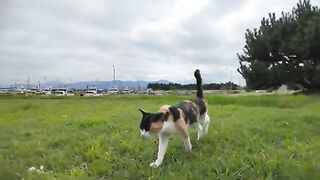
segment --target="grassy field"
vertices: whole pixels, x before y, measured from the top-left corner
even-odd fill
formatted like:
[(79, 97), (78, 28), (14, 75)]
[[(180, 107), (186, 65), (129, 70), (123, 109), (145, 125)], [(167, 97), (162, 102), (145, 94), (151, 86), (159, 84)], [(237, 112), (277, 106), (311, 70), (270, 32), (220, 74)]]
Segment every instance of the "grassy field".
[[(140, 135), (139, 125), (141, 116), (138, 107), (154, 112), (161, 104), (175, 104), (189, 97), (181, 96), (165, 95), (167, 96), (134, 96), (82, 97), (52, 98), (44, 97), (16, 97), (0, 96), (0, 179), (118, 179), (289, 179), (320, 179), (320, 97), (302, 96), (276, 95), (262, 96), (207, 96), (209, 107), (209, 113), (212, 121), (207, 137), (196, 142), (196, 129), (190, 129), (193, 149), (191, 153), (186, 152), (180, 139), (173, 136), (171, 140), (162, 166), (157, 169), (148, 166), (155, 160), (158, 146), (157, 138), (143, 139)], [(38, 169), (42, 164), (45, 173), (27, 172), (32, 165)]]

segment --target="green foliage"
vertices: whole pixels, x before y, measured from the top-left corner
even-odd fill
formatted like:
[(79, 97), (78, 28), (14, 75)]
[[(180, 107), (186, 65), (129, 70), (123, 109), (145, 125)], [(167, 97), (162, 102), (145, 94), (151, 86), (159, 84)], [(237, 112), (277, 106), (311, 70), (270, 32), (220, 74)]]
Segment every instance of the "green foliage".
[[(320, 97), (296, 96), (285, 95), (251, 96), (222, 96), (206, 95), (209, 106), (209, 114), (212, 120), (208, 136), (196, 142), (196, 129), (190, 129), (193, 150), (190, 154), (185, 151), (180, 138), (173, 136), (170, 141), (163, 165), (157, 169), (149, 167), (150, 163), (155, 160), (158, 146), (157, 138), (145, 139), (140, 136), (139, 124), (141, 116), (137, 108), (142, 108), (148, 111), (156, 111), (162, 104), (175, 104), (190, 97), (166, 95), (167, 96), (120, 96), (94, 97), (67, 97), (58, 99), (49, 97), (0, 97), (0, 179), (147, 179), (316, 179), (320, 179), (320, 139), (319, 135), (320, 117), (319, 111), (320, 105)], [(44, 165), (44, 173), (28, 172), (31, 166), (38, 168)]]
[(300, 84), (309, 89), (320, 89), (320, 9), (316, 6), (312, 6), (309, 0), (303, 0), (298, 3), (291, 13), (282, 13), (281, 17), (277, 19), (274, 13), (270, 13), (268, 18), (262, 18), (260, 29), (247, 30), (246, 35), (246, 44), (243, 50), (243, 54), (238, 54), (240, 65), (239, 71), (245, 79), (249, 88), (254, 89), (267, 88), (289, 83), (296, 84)]

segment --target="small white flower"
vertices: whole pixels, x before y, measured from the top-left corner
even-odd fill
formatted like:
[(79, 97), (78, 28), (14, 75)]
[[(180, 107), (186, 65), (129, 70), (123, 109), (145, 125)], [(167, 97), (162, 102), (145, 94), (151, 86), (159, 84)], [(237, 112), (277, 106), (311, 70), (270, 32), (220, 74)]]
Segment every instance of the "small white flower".
[(40, 167), (41, 172), (42, 171), (44, 171), (44, 166), (42, 164)]
[(34, 167), (30, 167), (28, 170), (28, 172), (35, 171), (37, 169)]

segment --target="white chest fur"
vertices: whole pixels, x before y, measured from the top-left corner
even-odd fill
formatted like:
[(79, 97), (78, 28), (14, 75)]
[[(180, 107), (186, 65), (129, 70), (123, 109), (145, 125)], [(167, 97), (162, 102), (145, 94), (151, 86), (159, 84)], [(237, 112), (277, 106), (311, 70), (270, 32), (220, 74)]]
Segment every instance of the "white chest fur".
[(169, 134), (173, 134), (178, 132), (174, 123), (175, 122), (169, 121), (165, 121), (161, 131), (161, 133)]

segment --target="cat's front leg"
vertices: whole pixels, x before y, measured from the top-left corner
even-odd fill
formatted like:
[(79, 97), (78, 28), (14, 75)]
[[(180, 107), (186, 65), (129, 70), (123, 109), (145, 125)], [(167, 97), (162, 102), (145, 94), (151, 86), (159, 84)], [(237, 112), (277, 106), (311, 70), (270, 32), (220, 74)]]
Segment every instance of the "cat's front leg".
[(190, 141), (190, 137), (189, 136), (183, 140), (185, 147), (185, 148), (187, 151), (191, 151), (192, 149), (192, 145)]
[(159, 137), (159, 144), (158, 153), (156, 161), (150, 164), (150, 166), (155, 167), (157, 167), (161, 165), (163, 161), (165, 153), (166, 153), (166, 151), (168, 144), (169, 139), (169, 135), (160, 134)]

